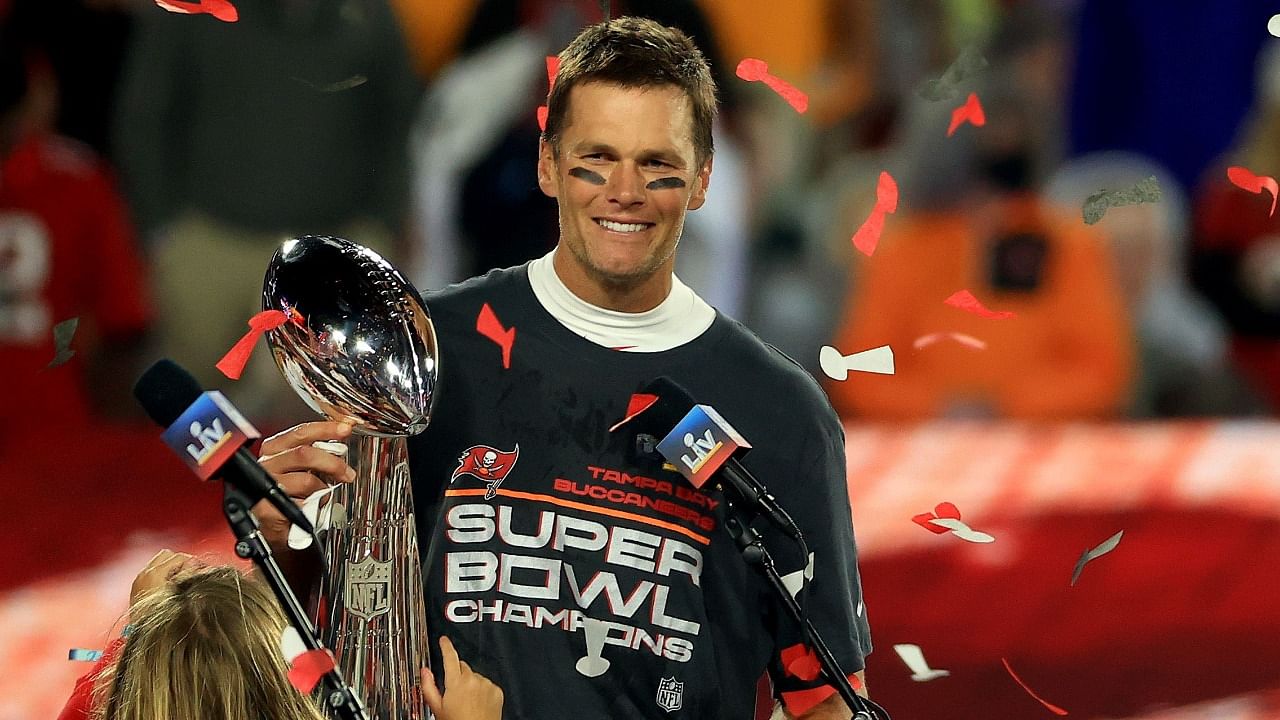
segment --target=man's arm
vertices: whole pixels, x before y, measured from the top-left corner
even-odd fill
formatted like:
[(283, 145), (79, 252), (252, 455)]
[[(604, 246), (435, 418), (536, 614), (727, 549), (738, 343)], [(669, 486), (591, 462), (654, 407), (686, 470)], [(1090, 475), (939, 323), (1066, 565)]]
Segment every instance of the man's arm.
[[(802, 715), (796, 720), (849, 720), (853, 715), (853, 711), (849, 709), (839, 693), (835, 693)], [(860, 682), (854, 690), (858, 695), (869, 698), (866, 688), (865, 675), (865, 670), (859, 670), (855, 674)], [(787, 718), (796, 718), (789, 713), (786, 713)]]

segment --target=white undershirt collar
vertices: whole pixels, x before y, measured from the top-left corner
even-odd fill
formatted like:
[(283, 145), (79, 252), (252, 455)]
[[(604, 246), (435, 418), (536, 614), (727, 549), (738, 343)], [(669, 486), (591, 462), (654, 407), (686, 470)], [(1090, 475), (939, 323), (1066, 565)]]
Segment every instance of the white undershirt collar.
[(659, 352), (672, 349), (695, 339), (708, 329), (715, 319), (715, 310), (673, 274), (671, 292), (659, 305), (645, 312), (629, 313), (599, 308), (574, 295), (559, 277), (554, 268), (555, 248), (547, 254), (528, 263), (528, 276), (535, 296), (544, 309), (569, 330), (597, 344), (608, 348), (633, 352)]

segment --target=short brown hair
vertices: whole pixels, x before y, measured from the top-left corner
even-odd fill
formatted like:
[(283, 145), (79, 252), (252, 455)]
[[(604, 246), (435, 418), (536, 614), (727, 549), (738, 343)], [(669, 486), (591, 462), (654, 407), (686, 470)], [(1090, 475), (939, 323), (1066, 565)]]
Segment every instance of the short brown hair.
[(560, 64), (548, 102), (548, 115), (543, 137), (558, 150), (560, 137), (567, 121), (570, 91), (577, 85), (592, 82), (608, 83), (625, 88), (649, 88), (673, 86), (682, 90), (690, 98), (693, 117), (693, 140), (699, 166), (713, 155), (712, 123), (717, 111), (716, 88), (705, 57), (689, 36), (680, 30), (640, 17), (622, 17), (587, 27), (559, 54)]

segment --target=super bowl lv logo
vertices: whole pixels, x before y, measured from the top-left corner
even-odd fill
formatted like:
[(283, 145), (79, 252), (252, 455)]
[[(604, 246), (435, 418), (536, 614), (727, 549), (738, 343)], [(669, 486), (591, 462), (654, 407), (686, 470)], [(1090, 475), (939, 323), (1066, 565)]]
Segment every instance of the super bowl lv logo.
[(202, 465), (230, 438), (231, 433), (224, 430), (221, 418), (213, 417), (207, 428), (197, 420), (192, 421), (189, 426), (189, 433), (192, 438), (200, 443), (199, 447), (194, 443), (187, 444), (186, 451), (198, 465)]
[(518, 442), (512, 451), (505, 452), (486, 445), (475, 445), (464, 451), (459, 459), (459, 464), (450, 478), (450, 483), (463, 475), (470, 475), (486, 482), (485, 499), (490, 500), (496, 496), (498, 487), (512, 469), (518, 458), (519, 448)]

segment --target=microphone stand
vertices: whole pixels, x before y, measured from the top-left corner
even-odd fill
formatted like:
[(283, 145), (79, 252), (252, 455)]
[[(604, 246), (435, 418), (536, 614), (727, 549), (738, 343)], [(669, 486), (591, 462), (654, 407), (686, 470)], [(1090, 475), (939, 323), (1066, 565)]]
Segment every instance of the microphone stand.
[[(254, 501), (230, 483), (224, 483), (223, 512), (236, 539), (235, 552), (241, 558), (252, 559), (278, 599), (288, 620), (298, 632), (307, 650), (323, 649), (322, 645), (316, 637), (314, 629), (289, 585), (262, 534), (257, 520), (250, 511)], [(343, 720), (368, 720), (363, 704), (350, 688), (336, 667), (322, 676), (324, 704)]]
[(875, 702), (857, 695), (844, 672), (816, 629), (804, 614), (797, 600), (785, 586), (761, 537), (751, 526), (751, 522), (761, 515), (759, 509), (752, 503), (733, 497), (737, 493), (727, 492), (724, 497), (727, 507), (725, 529), (734, 540), (747, 564), (757, 569), (782, 601), (789, 614), (803, 629), (809, 645), (813, 648), (826, 678), (834, 687), (849, 709), (856, 711), (853, 720), (890, 720), (888, 713)]

